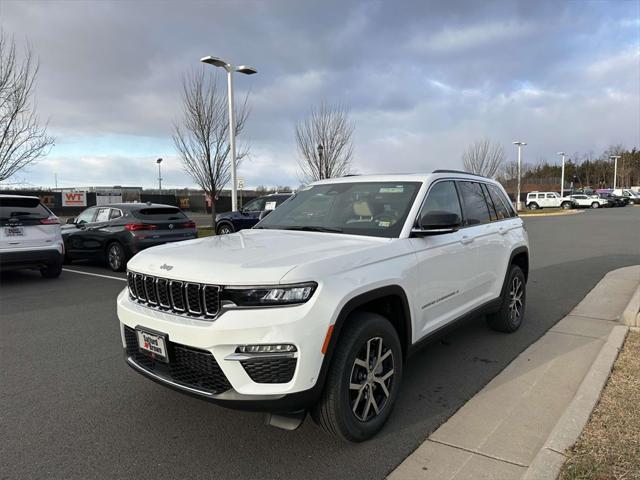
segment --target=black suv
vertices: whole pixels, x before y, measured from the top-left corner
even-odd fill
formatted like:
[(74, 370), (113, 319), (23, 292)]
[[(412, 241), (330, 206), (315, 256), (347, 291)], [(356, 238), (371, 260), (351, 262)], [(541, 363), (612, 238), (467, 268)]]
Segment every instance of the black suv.
[(260, 220), (260, 216), (262, 212), (274, 210), (276, 208), (286, 200), (291, 197), (291, 193), (272, 194), (256, 198), (252, 200), (245, 205), (238, 211), (222, 213), (216, 216), (216, 231), (218, 235), (229, 234), (244, 229), (252, 228)]
[(69, 218), (66, 225), (61, 228), (65, 247), (65, 261), (70, 262), (77, 259), (93, 259), (106, 260), (112, 271), (123, 271), (129, 258), (145, 248), (166, 243), (196, 238), (197, 234), (196, 224), (175, 206), (147, 203), (121, 203), (88, 208), (75, 218)]

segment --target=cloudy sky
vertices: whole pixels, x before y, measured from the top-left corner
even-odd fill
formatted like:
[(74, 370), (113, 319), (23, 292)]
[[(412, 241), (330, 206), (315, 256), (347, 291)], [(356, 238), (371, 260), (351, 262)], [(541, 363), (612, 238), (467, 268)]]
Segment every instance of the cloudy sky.
[(556, 151), (599, 153), (610, 144), (640, 145), (640, 0), (464, 1), (219, 1), (197, 2), (50, 1), (0, 0), (0, 26), (22, 46), (28, 40), (40, 61), (37, 95), (41, 117), (49, 119), (49, 131), (57, 141), (46, 160), (9, 180), (15, 184), (53, 186), (55, 173), (60, 186), (89, 185), (157, 185), (155, 159), (163, 156), (164, 185), (177, 188), (194, 184), (182, 170), (171, 141), (171, 126), (180, 109), (180, 85), (182, 74), (200, 66), (199, 57), (211, 55), (258, 68), (258, 75), (236, 77), (237, 98), (249, 91), (252, 113), (242, 141), (251, 145), (251, 157), (238, 171), (248, 185), (299, 185), (293, 125), (320, 101), (345, 103), (356, 125), (354, 169), (360, 173), (429, 171), (435, 168), (461, 168), (461, 151), (473, 140), (488, 137), (503, 144), (509, 156), (514, 157), (513, 139), (529, 142), (524, 155), (529, 162), (544, 158), (556, 161)]

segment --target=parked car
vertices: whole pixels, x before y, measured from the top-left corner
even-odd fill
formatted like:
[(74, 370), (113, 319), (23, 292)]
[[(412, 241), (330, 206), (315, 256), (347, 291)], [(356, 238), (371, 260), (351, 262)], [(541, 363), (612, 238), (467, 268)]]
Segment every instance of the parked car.
[(601, 198), (607, 200), (607, 206), (614, 207), (625, 207), (628, 203), (628, 199), (614, 195), (611, 193), (601, 192), (597, 194)]
[(624, 197), (628, 199), (630, 203), (636, 204), (640, 204), (640, 194), (629, 189), (612, 189), (612, 194), (620, 197)]
[(261, 214), (266, 211), (270, 211), (276, 208), (286, 200), (291, 197), (291, 193), (285, 193), (281, 194), (272, 194), (256, 198), (250, 201), (237, 211), (222, 213), (216, 216), (216, 231), (218, 235), (228, 234), (245, 229), (251, 228), (258, 223)]
[(569, 197), (575, 202), (575, 204), (578, 208), (582, 207), (593, 208), (593, 209), (602, 207), (606, 207), (608, 202), (605, 198), (602, 198), (597, 195), (575, 194)]
[(38, 269), (44, 278), (55, 278), (59, 276), (62, 270), (64, 249), (59, 220), (37, 197), (13, 195), (0, 195), (0, 270), (21, 269), (25, 268)]
[(326, 431), (352, 441), (366, 441), (384, 426), (399, 395), (404, 363), (409, 353), (459, 320), (486, 313), (489, 326), (501, 332), (514, 332), (523, 323), (529, 262), (527, 233), (500, 183), (487, 178), (449, 170), (437, 170), (431, 174), (360, 176), (325, 180), (311, 184), (260, 221), (253, 229), (237, 234), (210, 237), (149, 249), (135, 256), (128, 264), (128, 286), (116, 299), (126, 363), (137, 372), (168, 387), (232, 408), (266, 411), (269, 424), (293, 430), (301, 424), (307, 411)]
[(569, 209), (577, 207), (577, 203), (567, 196), (562, 197), (555, 192), (536, 192), (527, 193), (526, 202), (526, 207), (532, 210), (544, 208), (556, 208)]
[(196, 224), (175, 206), (147, 203), (121, 203), (87, 208), (78, 217), (67, 219), (67, 225), (63, 226), (62, 231), (66, 252), (65, 260), (69, 262), (79, 259), (94, 259), (105, 260), (112, 271), (123, 271), (129, 258), (146, 248), (163, 244), (196, 238), (197, 234)]

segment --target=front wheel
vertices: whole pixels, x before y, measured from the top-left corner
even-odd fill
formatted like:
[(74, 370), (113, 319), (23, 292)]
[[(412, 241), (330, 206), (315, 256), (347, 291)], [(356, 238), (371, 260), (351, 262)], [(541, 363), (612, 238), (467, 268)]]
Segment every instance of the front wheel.
[(594, 209), (596, 209), (600, 207), (600, 204), (598, 202), (594, 202), (591, 204), (591, 208)]
[(225, 223), (217, 227), (217, 234), (219, 235), (223, 235), (230, 234), (234, 232), (234, 230), (232, 226), (226, 223)]
[(511, 265), (507, 278), (506, 288), (503, 295), (500, 308), (497, 312), (487, 315), (487, 322), (492, 329), (502, 332), (509, 333), (515, 332), (521, 326), (524, 316), (526, 300), (526, 280), (523, 272), (519, 266), (515, 265)]
[(565, 210), (571, 209), (571, 203), (567, 202), (565, 202), (561, 204), (561, 208)]
[(112, 271), (117, 272), (123, 271), (126, 265), (126, 256), (123, 248), (121, 244), (117, 242), (113, 242), (108, 246), (107, 251), (107, 262)]
[(528, 206), (529, 209), (532, 210), (537, 210), (539, 207), (540, 206), (536, 203), (530, 203)]
[(403, 361), (401, 345), (396, 330), (386, 318), (373, 313), (357, 313), (345, 328), (337, 345), (325, 383), (324, 389), (320, 402), (312, 409), (312, 417), (317, 424), (327, 432), (352, 442), (361, 442), (371, 438), (383, 427), (390, 415), (397, 398), (402, 376)]

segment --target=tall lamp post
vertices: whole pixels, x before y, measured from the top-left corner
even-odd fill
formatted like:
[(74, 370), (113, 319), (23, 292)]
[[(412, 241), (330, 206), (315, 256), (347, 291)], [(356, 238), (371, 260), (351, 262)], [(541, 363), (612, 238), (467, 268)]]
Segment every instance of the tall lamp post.
[(158, 165), (158, 177), (159, 187), (160, 193), (162, 190), (162, 183), (161, 168), (161, 164), (163, 160), (162, 158), (158, 158), (156, 161)]
[(236, 168), (235, 128), (235, 118), (233, 98), (233, 73), (236, 72), (249, 75), (257, 73), (256, 69), (247, 65), (234, 66), (222, 59), (216, 57), (209, 56), (201, 58), (201, 62), (217, 67), (223, 68), (227, 71), (229, 124), (229, 135), (231, 159), (232, 204), (232, 210), (237, 211), (237, 191)]
[(614, 160), (614, 172), (613, 183), (613, 187), (614, 191), (616, 189), (617, 175), (617, 161), (622, 157), (618, 155), (613, 155), (609, 157), (610, 159)]
[(319, 160), (319, 180), (320, 180), (324, 179), (323, 162), (323, 156), (324, 148), (322, 144), (318, 144), (317, 149)]
[(517, 187), (516, 210), (522, 210), (521, 195), (521, 153), (522, 147), (527, 145), (527, 143), (522, 141), (516, 141), (512, 143), (518, 147), (518, 154), (517, 183)]
[(561, 178), (561, 197), (564, 197), (564, 188), (565, 168), (565, 159), (566, 155), (565, 152), (557, 152), (557, 154), (562, 156)]

